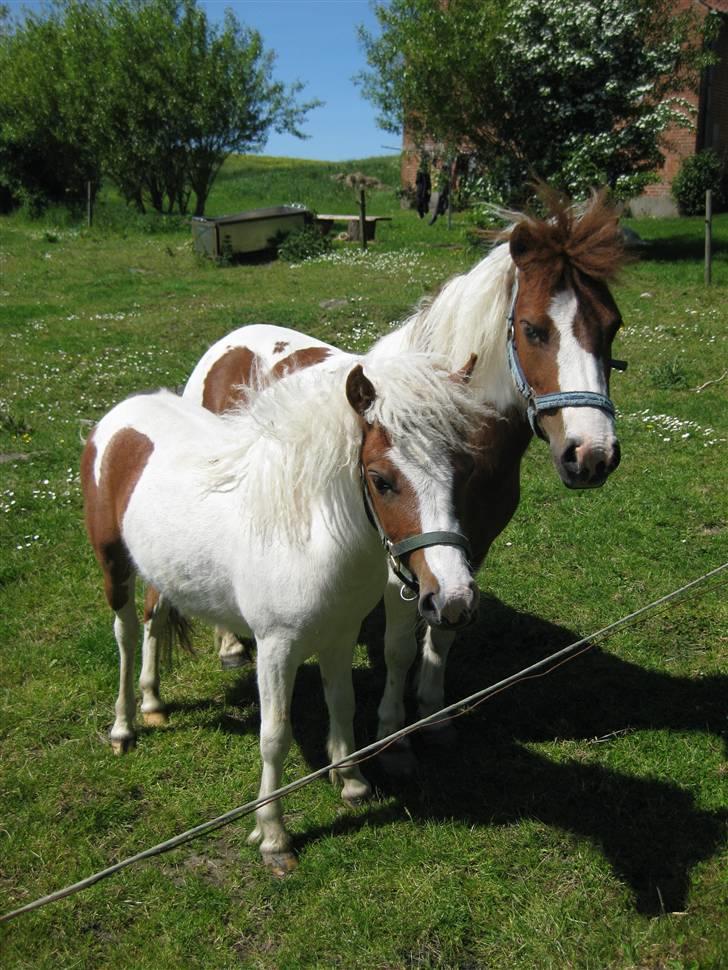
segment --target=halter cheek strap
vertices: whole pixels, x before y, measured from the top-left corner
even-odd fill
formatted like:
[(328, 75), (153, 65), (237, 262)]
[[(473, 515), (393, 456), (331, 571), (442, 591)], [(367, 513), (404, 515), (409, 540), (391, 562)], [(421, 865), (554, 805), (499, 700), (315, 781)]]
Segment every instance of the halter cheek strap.
[[(516, 275), (507, 322), (507, 356), (510, 372), (517, 390), (527, 402), (527, 416), (533, 432), (545, 441), (546, 437), (541, 428), (538, 419), (541, 412), (568, 407), (591, 407), (598, 408), (615, 417), (615, 408), (610, 398), (599, 393), (587, 391), (561, 391), (537, 395), (526, 378), (517, 353), (515, 341), (515, 309), (518, 293), (518, 275)], [(626, 370), (627, 365), (626, 361), (611, 360), (611, 366), (616, 369)]]
[(421, 548), (426, 548), (438, 545), (448, 545), (462, 548), (470, 561), (471, 552), (468, 540), (463, 534), (447, 531), (432, 531), (415, 535), (394, 544), (386, 534), (380, 522), (373, 504), (366, 477), (364, 466), (360, 464), (360, 472), (365, 509), (369, 521), (377, 531), (388, 558), (388, 562), (392, 570), (405, 587), (419, 595), (419, 583), (416, 576), (401, 561), (401, 556)]

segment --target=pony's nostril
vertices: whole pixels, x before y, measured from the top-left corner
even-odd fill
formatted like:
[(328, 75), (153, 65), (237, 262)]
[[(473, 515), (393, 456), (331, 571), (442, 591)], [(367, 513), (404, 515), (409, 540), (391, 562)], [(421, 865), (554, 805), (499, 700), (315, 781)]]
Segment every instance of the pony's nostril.
[(621, 460), (621, 449), (619, 443), (615, 441), (612, 451), (612, 455), (609, 466), (609, 471), (611, 472), (615, 470), (619, 465)]
[(428, 614), (433, 615), (437, 613), (434, 601), (434, 594), (430, 592), (421, 596), (419, 603), (419, 609), (421, 614)]
[(571, 442), (562, 453), (561, 460), (563, 466), (574, 472), (578, 470), (579, 464), (577, 453), (577, 442)]

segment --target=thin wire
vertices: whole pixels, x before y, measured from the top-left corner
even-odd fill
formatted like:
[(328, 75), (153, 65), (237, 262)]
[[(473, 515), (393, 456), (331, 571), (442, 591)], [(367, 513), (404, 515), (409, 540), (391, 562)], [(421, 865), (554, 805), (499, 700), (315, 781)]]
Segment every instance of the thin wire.
[[(270, 803), (296, 791), (315, 780), (340, 767), (358, 765), (380, 753), (401, 739), (425, 726), (436, 724), (469, 713), (488, 699), (520, 682), (545, 676), (590, 649), (596, 642), (641, 619), (660, 606), (664, 608), (679, 597), (728, 568), (728, 561), (695, 580), (556, 652), (519, 672), (450, 705), (416, 722), (341, 759), (312, 772), (262, 798), (258, 798), (188, 830), (157, 845), (142, 851), (77, 882), (0, 916), (0, 924), (18, 916), (79, 892), (137, 862), (167, 852), (203, 835), (222, 827)], [(700, 595), (716, 589), (714, 584), (710, 589), (700, 591)], [(719, 586), (725, 585), (728, 580), (724, 580)]]

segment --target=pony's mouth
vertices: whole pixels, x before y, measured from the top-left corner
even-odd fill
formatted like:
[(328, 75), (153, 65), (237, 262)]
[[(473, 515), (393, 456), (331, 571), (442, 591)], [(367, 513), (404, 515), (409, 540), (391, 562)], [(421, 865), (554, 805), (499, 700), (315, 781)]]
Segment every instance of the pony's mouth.
[(471, 625), (476, 621), (478, 613), (477, 608), (464, 618), (454, 622), (448, 620), (444, 618), (436, 619), (434, 618), (430, 619), (425, 616), (423, 616), (429, 626), (437, 629), (455, 632), (463, 629)]

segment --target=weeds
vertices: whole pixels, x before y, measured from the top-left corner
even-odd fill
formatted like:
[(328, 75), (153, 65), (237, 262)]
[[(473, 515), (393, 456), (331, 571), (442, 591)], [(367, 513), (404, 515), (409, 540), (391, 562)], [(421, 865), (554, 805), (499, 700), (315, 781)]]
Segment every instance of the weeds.
[(688, 376), (684, 364), (676, 358), (661, 362), (650, 368), (649, 373), (650, 381), (653, 387), (664, 390), (674, 390), (687, 388), (689, 384)]

